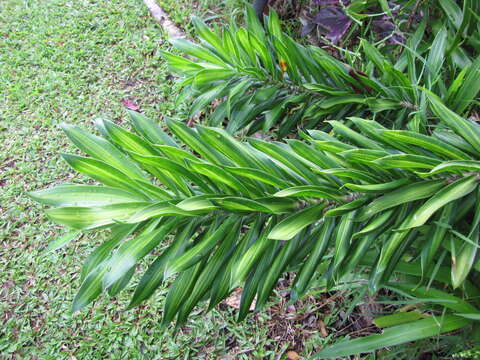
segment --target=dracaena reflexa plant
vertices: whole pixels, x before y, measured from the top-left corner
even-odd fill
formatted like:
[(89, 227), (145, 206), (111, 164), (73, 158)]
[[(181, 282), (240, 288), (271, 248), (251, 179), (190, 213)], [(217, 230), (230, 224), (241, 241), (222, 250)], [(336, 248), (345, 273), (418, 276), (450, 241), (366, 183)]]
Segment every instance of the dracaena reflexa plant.
[(284, 33), (276, 13), (272, 11), (265, 19), (265, 28), (258, 20), (253, 9), (248, 6), (245, 17), (247, 28), (239, 28), (235, 24), (219, 29), (211, 29), (197, 18), (193, 21), (200, 40), (199, 44), (183, 39), (172, 39), (173, 47), (189, 58), (166, 52), (162, 52), (172, 71), (181, 75), (180, 85), (183, 89), (178, 101), (192, 99), (188, 117), (208, 108), (215, 99), (218, 105), (206, 119), (206, 126), (220, 126), (227, 120), (226, 130), (233, 134), (241, 131), (248, 134), (261, 130), (275, 129), (279, 138), (284, 137), (297, 127), (311, 129), (328, 119), (340, 119), (350, 116), (366, 117), (374, 116), (377, 121), (389, 127), (408, 127), (415, 131), (423, 131), (427, 125), (426, 98), (419, 86), (442, 96), (447, 106), (460, 114), (464, 114), (480, 90), (478, 44), (467, 51), (458, 45), (472, 38), (479, 38), (479, 29), (473, 20), (472, 7), (467, 2), (463, 10), (455, 11), (455, 19), (461, 21), (462, 26), (449, 22), (436, 26), (433, 35), (426, 31), (428, 21), (432, 20), (427, 15), (404, 44), (382, 49), (362, 38), (354, 52), (345, 50), (344, 63), (319, 47), (302, 45)]
[(480, 126), (450, 110), (435, 95), (427, 95), (437, 122), (429, 135), (403, 130), (388, 130), (377, 122), (358, 118), (330, 122), (331, 134), (313, 129), (303, 134), (304, 141), (270, 142), (254, 138), (238, 141), (222, 129), (198, 126), (195, 130), (175, 120), (167, 123), (171, 136), (147, 118), (131, 112), (134, 134), (108, 121), (97, 122), (101, 137), (87, 133), (75, 126), (62, 125), (71, 142), (90, 157), (64, 154), (64, 158), (75, 170), (96, 180), (104, 185), (62, 185), (32, 193), (32, 199), (53, 207), (46, 212), (52, 220), (80, 232), (111, 227), (111, 237), (88, 257), (82, 271), (82, 284), (73, 304), (74, 311), (84, 307), (105, 291), (113, 296), (127, 286), (138, 264), (146, 261), (149, 265), (136, 286), (130, 306), (134, 306), (149, 298), (162, 282), (175, 278), (165, 301), (164, 325), (174, 320), (182, 324), (196, 305), (208, 298), (210, 310), (239, 286), (244, 287), (238, 317), (243, 320), (255, 297), (257, 310), (265, 304), (280, 277), (287, 271), (296, 273), (291, 290), (292, 300), (303, 296), (312, 286), (331, 289), (341, 286), (365, 286), (373, 293), (385, 287), (413, 299), (418, 311), (378, 318), (377, 325), (386, 328), (383, 334), (352, 340), (322, 351), (319, 356), (343, 356), (423, 338), (469, 326), (480, 317), (478, 278), (480, 267), (478, 260), (480, 213)]

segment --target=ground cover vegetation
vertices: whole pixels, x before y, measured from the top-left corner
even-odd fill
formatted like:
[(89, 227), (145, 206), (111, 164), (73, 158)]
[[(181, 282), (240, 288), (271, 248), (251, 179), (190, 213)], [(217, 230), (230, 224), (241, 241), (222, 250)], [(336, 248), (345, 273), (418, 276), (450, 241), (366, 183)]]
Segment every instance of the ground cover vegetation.
[[(239, 325), (235, 323), (234, 309), (224, 306), (222, 312), (215, 310), (207, 315), (198, 310), (199, 316), (174, 335), (173, 327), (160, 328), (165, 289), (159, 289), (149, 305), (126, 312), (117, 306), (128, 306), (130, 294), (124, 292), (112, 299), (99, 300), (88, 311), (71, 314), (71, 302), (80, 283), (80, 266), (91, 251), (109, 236), (109, 232), (88, 233), (57, 251), (50, 251), (49, 245), (64, 234), (64, 230), (40, 215), (41, 207), (26, 196), (26, 192), (60, 183), (92, 184), (71, 171), (58, 153), (76, 151), (65, 140), (58, 124), (65, 121), (91, 129), (94, 118), (103, 117), (122, 123), (125, 113), (125, 105), (136, 108), (156, 121), (160, 121), (161, 116), (174, 114), (176, 91), (168, 70), (157, 50), (170, 47), (146, 8), (139, 1), (28, 1), (0, 0), (0, 268), (0, 317), (2, 321), (0, 332), (0, 359), (183, 359), (201, 359), (210, 356), (229, 356), (240, 359), (255, 357), (272, 359), (293, 344), (293, 338), (279, 337), (280, 332), (272, 328), (272, 316), (280, 317), (284, 310), (260, 314)], [(305, 344), (306, 352), (326, 340), (314, 333)], [(336, 309), (324, 320), (327, 326), (336, 321)], [(333, 309), (333, 303), (328, 303), (323, 309)]]
[[(321, 350), (316, 356), (330, 358), (362, 353), (432, 337), (439, 357), (478, 348), (479, 334), (478, 258), (480, 213), (478, 206), (480, 128), (476, 121), (479, 74), (477, 5), (471, 1), (428, 3), (405, 1), (397, 5), (378, 0), (382, 15), (393, 17), (393, 11), (419, 11), (422, 15), (410, 33), (404, 32), (393, 44), (377, 43), (364, 39), (333, 56), (317, 47), (302, 45), (284, 33), (276, 13), (271, 11), (261, 24), (251, 7), (247, 11), (244, 29), (232, 24), (212, 32), (201, 20), (193, 21), (201, 44), (178, 39), (172, 43), (189, 58), (163, 51), (171, 69), (183, 75), (179, 104), (189, 97), (195, 100), (188, 115), (191, 127), (180, 121), (168, 120), (166, 130), (137, 112), (130, 112), (133, 133), (110, 121), (96, 121), (99, 137), (70, 124), (61, 126), (71, 142), (89, 157), (71, 154), (62, 155), (73, 169), (105, 185), (63, 185), (31, 193), (31, 198), (53, 207), (46, 212), (51, 219), (73, 229), (64, 242), (84, 231), (111, 228), (113, 234), (88, 257), (81, 272), (82, 283), (73, 305), (75, 311), (94, 301), (104, 290), (114, 296), (127, 286), (145, 257), (150, 260), (131, 297), (130, 308), (140, 304), (166, 282), (173, 280), (165, 299), (162, 325), (175, 321), (180, 329), (198, 304), (206, 300), (211, 310), (240, 285), (243, 289), (238, 318), (244, 320), (252, 303), (261, 311), (279, 280), (293, 273), (289, 298), (292, 302), (314, 291), (351, 290), (359, 295), (351, 302), (354, 308), (367, 292), (380, 295), (403, 307), (373, 321), (382, 333), (338, 342)], [(344, 10), (352, 25), (371, 2), (354, 1)], [(271, 131), (279, 138), (291, 137), (297, 127), (299, 139), (273, 141), (262, 132)], [(462, 348), (438, 345), (462, 337)], [(237, 139), (236, 134), (256, 136)], [(202, 110), (203, 118), (191, 118)], [(366, 7), (351, 9), (362, 2)]]

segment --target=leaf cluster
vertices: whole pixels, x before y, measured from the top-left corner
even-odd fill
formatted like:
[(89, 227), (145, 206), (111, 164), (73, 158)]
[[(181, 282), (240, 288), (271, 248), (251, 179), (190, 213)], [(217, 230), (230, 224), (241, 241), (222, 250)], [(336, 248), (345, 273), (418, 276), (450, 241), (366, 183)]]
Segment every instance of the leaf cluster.
[[(302, 45), (284, 33), (277, 15), (273, 10), (265, 19), (265, 28), (261, 25), (252, 8), (246, 8), (247, 28), (238, 28), (235, 24), (219, 29), (211, 29), (199, 19), (192, 20), (201, 43), (194, 43), (184, 39), (172, 39), (172, 45), (186, 57), (167, 52), (162, 52), (172, 71), (183, 76), (180, 84), (183, 89), (178, 101), (190, 100), (191, 106), (187, 116), (191, 117), (210, 108), (213, 101), (220, 101), (205, 122), (209, 126), (222, 126), (226, 120), (226, 130), (232, 134), (242, 131), (248, 134), (275, 129), (279, 138), (287, 136), (297, 127), (310, 129), (321, 125), (326, 120), (354, 116), (374, 119), (388, 127), (409, 128), (416, 131), (425, 131), (428, 121), (425, 95), (419, 88), (425, 88), (441, 96), (448, 107), (463, 115), (480, 91), (477, 79), (480, 66), (477, 43), (473, 39), (478, 38), (479, 30), (472, 13), (477, 6), (466, 1), (463, 11), (454, 7), (456, 15), (462, 18), (461, 24), (446, 22), (436, 28), (433, 34), (427, 31), (429, 16), (425, 17), (403, 46), (396, 46), (402, 51), (396, 56), (390, 56), (385, 48), (381, 49), (362, 38), (355, 52), (345, 51), (345, 63), (319, 47)], [(459, 46), (466, 42), (468, 47)]]
[[(480, 126), (450, 111), (435, 95), (427, 93), (431, 109), (440, 122), (431, 136), (404, 130), (388, 130), (377, 122), (351, 117), (347, 123), (330, 121), (335, 136), (314, 129), (303, 134), (304, 141), (269, 142), (253, 138), (240, 142), (221, 129), (199, 126), (194, 130), (174, 120), (167, 122), (172, 138), (146, 117), (131, 112), (136, 135), (108, 121), (97, 122), (102, 138), (88, 133), (75, 126), (63, 125), (65, 132), (72, 142), (91, 157), (64, 154), (64, 158), (74, 169), (105, 185), (64, 185), (32, 193), (33, 199), (53, 207), (46, 212), (53, 221), (82, 231), (112, 227), (112, 238), (97, 248), (87, 260), (82, 273), (83, 283), (74, 303), (75, 310), (87, 305), (105, 290), (114, 295), (128, 284), (135, 270), (154, 248), (159, 252), (137, 285), (131, 303), (132, 307), (147, 299), (162, 282), (175, 277), (166, 300), (164, 325), (175, 319), (182, 324), (196, 305), (206, 299), (212, 308), (238, 286), (244, 286), (239, 315), (243, 320), (255, 297), (257, 310), (262, 308), (282, 274), (288, 271), (297, 272), (292, 287), (292, 299), (303, 296), (313, 284), (332, 289), (342, 284), (362, 267), (371, 269), (359, 278), (374, 292), (386, 286), (416, 298), (427, 299), (432, 296), (442, 299), (433, 306), (451, 312), (442, 322), (427, 315), (417, 322), (431, 328), (421, 336), (465, 326), (478, 317), (480, 310), (465, 299), (473, 301), (480, 291), (474, 283), (480, 269), (478, 260), (480, 209), (479, 204)], [(434, 288), (441, 283), (462, 295), (462, 299)], [(397, 281), (396, 274), (409, 274), (410, 282)], [(444, 303), (444, 298), (451, 298), (465, 307)], [(175, 138), (188, 147), (183, 149)]]

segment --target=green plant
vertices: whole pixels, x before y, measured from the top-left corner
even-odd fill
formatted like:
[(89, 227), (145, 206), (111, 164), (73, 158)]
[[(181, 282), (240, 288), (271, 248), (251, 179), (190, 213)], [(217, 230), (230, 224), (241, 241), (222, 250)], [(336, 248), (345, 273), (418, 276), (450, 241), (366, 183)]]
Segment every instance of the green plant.
[[(474, 18), (473, 9), (477, 6), (466, 1), (463, 11), (454, 7), (456, 19), (462, 19), (461, 24), (453, 23), (436, 24), (433, 33), (426, 27), (430, 18), (426, 16), (404, 45), (380, 47), (363, 38), (352, 50), (339, 49), (340, 55), (346, 62), (340, 61), (319, 47), (302, 45), (283, 33), (277, 14), (273, 10), (265, 20), (265, 29), (259, 22), (252, 8), (247, 8), (246, 15), (247, 28), (238, 28), (235, 24), (212, 31), (199, 18), (192, 21), (201, 42), (196, 44), (183, 39), (176, 39), (171, 42), (187, 58), (163, 51), (171, 69), (182, 76), (183, 91), (178, 102), (191, 98), (190, 117), (209, 108), (213, 100), (220, 100), (219, 104), (205, 121), (208, 126), (221, 126), (227, 119), (226, 130), (231, 133), (242, 131), (251, 134), (259, 130), (278, 129), (277, 135), (282, 138), (290, 134), (295, 127), (313, 128), (328, 119), (341, 119), (349, 116), (370, 117), (389, 127), (409, 128), (416, 131), (423, 131), (427, 125), (426, 97), (419, 87), (423, 87), (441, 96), (447, 105), (463, 115), (480, 90), (477, 78), (480, 67), (479, 46), (471, 38), (478, 38), (479, 30)], [(467, 51), (458, 45), (469, 42)]]
[(291, 270), (297, 274), (292, 287), (292, 299), (303, 296), (312, 284), (330, 289), (344, 285), (367, 286), (372, 293), (387, 288), (411, 298), (418, 304), (428, 303), (427, 312), (396, 314), (378, 321), (380, 327), (391, 327), (382, 334), (354, 340), (320, 352), (321, 356), (339, 356), (368, 351), (470, 326), (480, 316), (477, 281), (480, 264), (477, 259), (480, 227), (479, 189), (480, 126), (448, 109), (438, 97), (426, 91), (431, 110), (438, 120), (431, 135), (399, 130), (388, 130), (377, 122), (358, 118), (329, 122), (336, 137), (315, 129), (303, 134), (305, 141), (269, 142), (255, 139), (239, 142), (223, 130), (198, 126), (195, 130), (177, 121), (168, 121), (169, 130), (190, 150), (184, 149), (150, 120), (136, 113), (130, 112), (137, 136), (108, 121), (97, 121), (102, 137), (91, 135), (74, 126), (64, 124), (63, 129), (73, 143), (90, 157), (62, 155), (71, 167), (105, 185), (64, 185), (32, 193), (32, 198), (53, 208), (46, 213), (54, 221), (82, 232), (111, 226), (113, 237), (97, 248), (87, 260), (82, 271), (83, 283), (74, 301), (73, 310), (81, 309), (105, 290), (114, 295), (127, 285), (137, 265), (153, 250), (164, 246), (136, 287), (130, 306), (136, 305), (148, 298), (161, 283), (175, 277), (166, 300), (163, 324), (175, 320), (181, 325), (198, 302), (208, 299), (210, 309), (238, 286), (245, 286), (238, 318), (243, 320), (255, 296), (257, 309), (262, 308), (282, 274)]

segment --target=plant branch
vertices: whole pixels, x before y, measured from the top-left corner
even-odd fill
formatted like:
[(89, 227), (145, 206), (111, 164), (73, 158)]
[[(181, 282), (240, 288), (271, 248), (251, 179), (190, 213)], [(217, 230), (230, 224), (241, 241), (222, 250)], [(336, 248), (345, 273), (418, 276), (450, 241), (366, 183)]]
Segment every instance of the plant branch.
[(147, 6), (151, 14), (156, 21), (160, 24), (162, 28), (166, 31), (170, 38), (187, 38), (186, 34), (179, 28), (175, 25), (173, 21), (169, 18), (168, 14), (153, 0), (144, 0), (145, 5)]

